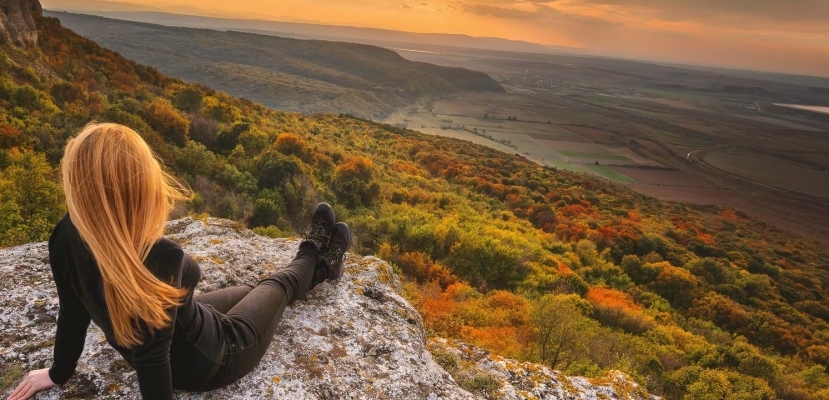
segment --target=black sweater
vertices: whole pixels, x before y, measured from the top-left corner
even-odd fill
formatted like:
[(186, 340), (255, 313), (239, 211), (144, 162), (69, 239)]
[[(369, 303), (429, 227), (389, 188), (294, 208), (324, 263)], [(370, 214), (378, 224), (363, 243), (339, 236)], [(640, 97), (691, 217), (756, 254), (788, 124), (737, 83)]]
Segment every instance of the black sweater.
[(109, 342), (136, 371), (143, 399), (172, 399), (173, 389), (196, 390), (206, 385), (224, 356), (223, 338), (219, 321), (220, 315), (211, 308), (194, 301), (192, 292), (200, 279), (199, 265), (185, 254), (179, 245), (165, 238), (160, 239), (152, 248), (143, 264), (160, 280), (188, 290), (182, 305), (168, 310), (173, 324), (152, 334), (143, 331), (145, 342), (130, 349), (123, 348), (116, 343), (105, 300), (101, 275), (96, 262), (67, 214), (55, 227), (49, 240), (49, 259), (59, 298), (60, 306), (54, 350), (54, 363), (48, 374), (55, 384), (64, 384), (73, 374), (84, 346), (88, 326), (91, 320), (101, 328)]

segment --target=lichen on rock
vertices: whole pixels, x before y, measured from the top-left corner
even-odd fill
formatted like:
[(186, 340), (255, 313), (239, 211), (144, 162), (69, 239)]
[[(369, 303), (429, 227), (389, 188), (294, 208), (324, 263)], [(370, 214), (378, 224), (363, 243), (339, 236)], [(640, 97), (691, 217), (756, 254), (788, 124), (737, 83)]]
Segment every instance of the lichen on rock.
[[(349, 254), (345, 263), (345, 276), (334, 282), (324, 283), (286, 309), (273, 341), (263, 360), (255, 370), (233, 385), (208, 393), (177, 393), (177, 398), (200, 399), (469, 399), (482, 397), (465, 390), (436, 362), (427, 348), (425, 331), (419, 313), (401, 296), (399, 280), (387, 263), (375, 257), (361, 257)], [(0, 296), (0, 379), (25, 370), (50, 366), (58, 302), (49, 267), (47, 243), (35, 243), (0, 250), (0, 272), (5, 290)], [(215, 219), (197, 220), (186, 218), (169, 222), (167, 229), (168, 237), (181, 244), (184, 250), (201, 264), (202, 279), (196, 291), (202, 292), (239, 284), (256, 283), (261, 277), (291, 262), (300, 240), (266, 238), (236, 227), (229, 221)], [(135, 373), (106, 342), (101, 331), (93, 323), (88, 333), (85, 348), (74, 377), (68, 383), (45, 392), (40, 398), (140, 398)], [(529, 398), (512, 395), (510, 390), (529, 390), (503, 369), (500, 361), (486, 368), (498, 383), (486, 383), (498, 387), (501, 398)], [(539, 399), (559, 393), (551, 390), (533, 389)], [(573, 382), (590, 390), (588, 381), (582, 378)], [(7, 394), (13, 385), (1, 391)]]
[[(609, 371), (603, 378), (592, 380), (582, 377), (571, 377), (541, 365), (508, 359), (492, 354), (488, 351), (457, 341), (439, 338), (431, 338), (428, 342), (428, 347), (440, 364), (450, 372), (461, 386), (485, 398), (511, 400), (556, 399), (588, 400), (599, 399), (609, 400), (614, 399), (659, 399), (649, 395), (647, 391), (624, 374), (618, 371)], [(489, 386), (490, 382), (498, 384)]]

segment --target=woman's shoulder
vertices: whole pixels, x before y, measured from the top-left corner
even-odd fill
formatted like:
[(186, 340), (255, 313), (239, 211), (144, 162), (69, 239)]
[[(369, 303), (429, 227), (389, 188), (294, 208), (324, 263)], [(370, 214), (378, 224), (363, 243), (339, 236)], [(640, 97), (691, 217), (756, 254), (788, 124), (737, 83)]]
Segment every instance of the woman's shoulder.
[(80, 235), (71, 220), (68, 211), (55, 226), (51, 232), (48, 244), (50, 255), (64, 254), (69, 250), (68, 248), (77, 243), (80, 242)]
[(53, 228), (50, 238), (50, 242), (54, 241), (58, 236), (67, 232), (67, 231), (71, 231), (76, 230), (71, 220), (68, 212), (66, 212)]
[(150, 251), (149, 256), (166, 257), (180, 257), (184, 253), (180, 245), (174, 241), (166, 237), (162, 237), (155, 243)]

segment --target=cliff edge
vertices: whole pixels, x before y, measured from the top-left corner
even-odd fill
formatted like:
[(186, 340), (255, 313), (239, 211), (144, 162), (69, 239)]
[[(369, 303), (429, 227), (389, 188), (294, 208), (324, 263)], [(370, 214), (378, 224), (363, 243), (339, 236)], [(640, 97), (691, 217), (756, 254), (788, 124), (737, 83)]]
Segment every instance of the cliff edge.
[(33, 17), (42, 15), (41, 3), (37, 0), (0, 0), (0, 36), (5, 42), (20, 46), (31, 46), (37, 44), (37, 31)]
[[(344, 277), (336, 282), (321, 284), (304, 299), (296, 302), (286, 310), (270, 349), (258, 367), (250, 374), (231, 386), (209, 393), (178, 393), (176, 397), (190, 399), (233, 399), (256, 398), (301, 399), (462, 399), (485, 398), (510, 399), (649, 399), (645, 391), (621, 373), (611, 372), (602, 380), (568, 377), (538, 365), (500, 358), (468, 345), (441, 339), (427, 340), (420, 315), (400, 294), (400, 281), (386, 262), (374, 257), (360, 257), (348, 254)], [(42, 242), (0, 250), (0, 278), (5, 289), (0, 295), (0, 385), (0, 396), (7, 396), (28, 369), (45, 367), (50, 365), (58, 303), (48, 264), (47, 244)], [(235, 230), (231, 222), (217, 219), (197, 220), (186, 218), (168, 223), (168, 237), (177, 242), (202, 266), (202, 279), (196, 291), (209, 291), (228, 286), (255, 282), (262, 276), (287, 264), (296, 252), (299, 241), (258, 236), (247, 230)], [(106, 342), (100, 330), (93, 323), (87, 336), (85, 350), (72, 380), (41, 395), (40, 399), (75, 398), (140, 398), (135, 373)], [(445, 370), (447, 356), (455, 361), (452, 375)], [(467, 391), (460, 386), (466, 381), (479, 383)], [(441, 358), (440, 366), (430, 352), (430, 348)]]

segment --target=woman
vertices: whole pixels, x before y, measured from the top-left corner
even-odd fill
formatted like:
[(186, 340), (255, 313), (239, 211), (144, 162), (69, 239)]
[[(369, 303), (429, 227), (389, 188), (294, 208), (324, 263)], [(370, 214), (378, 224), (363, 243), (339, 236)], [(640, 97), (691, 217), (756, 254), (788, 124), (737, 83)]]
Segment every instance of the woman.
[(226, 386), (250, 372), (265, 354), (285, 307), (326, 279), (338, 279), (343, 274), (343, 256), (350, 243), (351, 235), (347, 224), (335, 222), (334, 212), (328, 204), (319, 204), (312, 218), (312, 225), (294, 260), (254, 286), (233, 287), (194, 296), (194, 290), (200, 278), (199, 266), (175, 243), (161, 236), (175, 201), (188, 198), (188, 190), (164, 172), (148, 146), (132, 129), (116, 124), (87, 125), (67, 146), (62, 163), (62, 178), (69, 212), (55, 227), (49, 242), (49, 257), (60, 305), (54, 349), (54, 361), (51, 368), (32, 371), (10, 396), (10, 400), (27, 399), (39, 391), (69, 381), (82, 352), (89, 323), (93, 321), (102, 329), (108, 341), (136, 371), (143, 399), (172, 399), (173, 390), (206, 391)]

